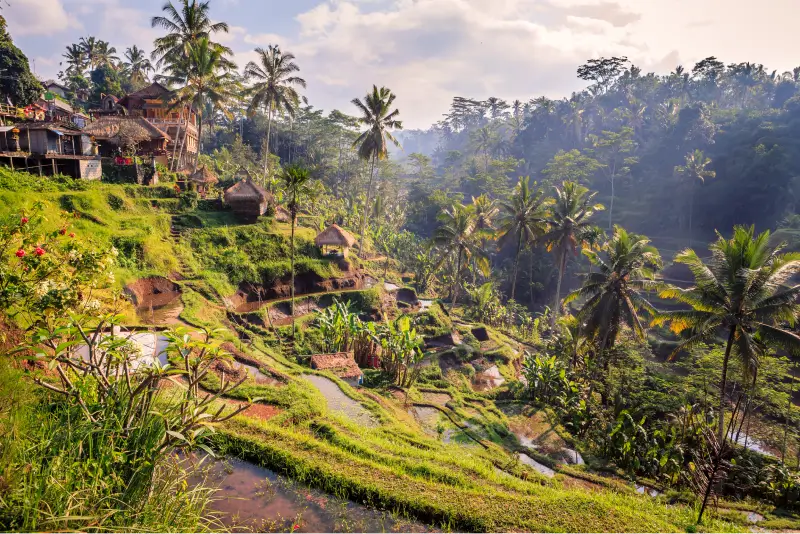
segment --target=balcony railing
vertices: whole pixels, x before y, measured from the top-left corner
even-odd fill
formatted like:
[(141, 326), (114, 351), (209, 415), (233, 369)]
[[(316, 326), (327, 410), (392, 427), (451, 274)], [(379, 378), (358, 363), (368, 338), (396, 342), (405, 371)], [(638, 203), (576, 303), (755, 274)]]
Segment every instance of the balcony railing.
[(190, 130), (196, 130), (196, 125), (192, 122), (188, 121), (184, 118), (180, 119), (176, 118), (145, 118), (152, 124), (158, 126), (179, 126), (185, 128), (188, 123)]

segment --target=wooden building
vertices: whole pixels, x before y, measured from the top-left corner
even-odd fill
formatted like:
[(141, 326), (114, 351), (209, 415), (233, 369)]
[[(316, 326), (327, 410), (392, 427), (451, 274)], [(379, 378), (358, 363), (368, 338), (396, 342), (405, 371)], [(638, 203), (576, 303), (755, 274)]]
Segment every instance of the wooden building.
[(55, 122), (31, 122), (0, 127), (0, 162), (16, 170), (22, 170), (43, 175), (64, 174), (77, 178), (100, 179), (102, 172), (102, 166), (100, 158), (96, 153), (91, 137), (71, 123)]
[(188, 177), (189, 183), (193, 184), (199, 194), (204, 199), (211, 187), (219, 181), (216, 175), (205, 166), (202, 166)]
[(341, 251), (343, 257), (346, 257), (349, 249), (356, 243), (356, 239), (348, 232), (340, 227), (336, 224), (332, 224), (317, 235), (315, 239), (315, 244), (324, 250), (324, 252), (333, 247)]
[(273, 202), (273, 198), (272, 194), (268, 192), (249, 178), (236, 183), (225, 191), (224, 196), (225, 203), (229, 205), (240, 220), (244, 222), (255, 222), (257, 218), (265, 213), (269, 204)]
[(363, 374), (359, 366), (355, 361), (352, 353), (344, 352), (339, 353), (311, 355), (310, 364), (312, 369), (330, 372), (350, 385), (355, 387), (363, 383)]
[(171, 139), (169, 135), (145, 119), (140, 117), (116, 115), (103, 115), (85, 126), (83, 131), (95, 138), (98, 144), (100, 156), (113, 157), (119, 155), (128, 155), (151, 156), (157, 163), (168, 164), (168, 146)]

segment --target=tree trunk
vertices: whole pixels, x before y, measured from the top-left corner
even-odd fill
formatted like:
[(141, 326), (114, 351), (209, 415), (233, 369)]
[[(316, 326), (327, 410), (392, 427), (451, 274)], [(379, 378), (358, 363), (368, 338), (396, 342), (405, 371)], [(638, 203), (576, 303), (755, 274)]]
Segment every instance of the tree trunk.
[(462, 252), (459, 248), (457, 255), (456, 264), (454, 273), (453, 278), (452, 299), (451, 304), (451, 312), (455, 306), (457, 301), (458, 283), (458, 279), (460, 271), (461, 265), (461, 260)]
[(613, 213), (615, 194), (615, 176), (613, 172), (611, 175), (611, 195), (609, 213), (609, 225), (608, 230), (612, 232), (613, 226)]
[(376, 155), (374, 153), (371, 160), (370, 173), (368, 182), (367, 195), (360, 231), (360, 243), (359, 256), (364, 259), (365, 255), (365, 234), (368, 215), (370, 207), (374, 172)]
[[(270, 145), (271, 126), (273, 110), (272, 112), (271, 106), (268, 115), (268, 125), (265, 150), (266, 150), (264, 165), (264, 177), (265, 185), (269, 183), (269, 167)], [(271, 192), (271, 187), (269, 187), (269, 188)]]
[(732, 326), (730, 330), (725, 353), (723, 363), (722, 373), (720, 385), (721, 389), (720, 396), (718, 430), (718, 439), (721, 445), (723, 443), (725, 438), (724, 419), (725, 395), (727, 376), (727, 371), (729, 359), (736, 330), (736, 326)]
[(191, 118), (191, 114), (194, 107), (190, 107), (187, 118), (187, 126), (184, 130), (183, 143), (182, 141), (178, 156), (178, 164), (180, 167), (180, 163), (183, 159), (188, 139), (189, 127), (189, 122)]
[(692, 234), (693, 212), (694, 186), (694, 182), (691, 182), (690, 197), (689, 221), (689, 247), (693, 246), (692, 245)]
[(518, 238), (513, 269), (512, 285), (511, 292), (511, 300), (515, 300), (515, 292), (518, 273), (519, 254), (520, 254), (522, 239), (522, 234), (520, 231)]
[(193, 171), (196, 171), (199, 164), (199, 159), (201, 150), (202, 134), (203, 124), (203, 120), (202, 111), (198, 115), (199, 119), (198, 130), (198, 141), (197, 152), (195, 158)]
[(530, 254), (529, 253), (530, 258), (529, 273), (529, 304), (532, 309), (534, 302), (533, 296), (534, 274), (534, 252), (532, 246), (529, 250)]
[(179, 113), (178, 122), (174, 142), (172, 157), (170, 164), (170, 170), (174, 172), (177, 166), (176, 155), (177, 157), (178, 148), (180, 137), (181, 122), (183, 114), (183, 109)]
[(292, 220), (291, 225), (290, 246), (291, 250), (290, 254), (291, 284), (291, 304), (292, 326), (292, 339), (294, 339), (296, 334), (295, 311), (295, 249), (294, 242), (296, 219), (296, 211), (293, 205), (291, 211)]
[(561, 288), (566, 262), (566, 249), (562, 248), (559, 253), (559, 271), (556, 290), (554, 307), (551, 316), (551, 322), (554, 326), (560, 312), (560, 298)]

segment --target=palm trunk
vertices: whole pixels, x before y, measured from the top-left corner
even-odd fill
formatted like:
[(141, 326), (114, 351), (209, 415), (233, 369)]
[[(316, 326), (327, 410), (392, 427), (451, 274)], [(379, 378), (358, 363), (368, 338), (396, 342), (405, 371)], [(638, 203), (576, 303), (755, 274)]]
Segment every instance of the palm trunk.
[(453, 278), (452, 297), (451, 306), (451, 312), (455, 306), (457, 301), (458, 285), (458, 279), (460, 271), (461, 265), (461, 260), (462, 252), (459, 248), (457, 255), (456, 264), (454, 273)]
[(181, 122), (183, 113), (183, 109), (179, 113), (178, 122), (174, 142), (172, 157), (170, 164), (170, 171), (175, 171), (177, 166), (176, 155), (177, 157), (178, 148), (180, 137)]
[(514, 263), (511, 293), (511, 300), (515, 300), (515, 292), (518, 273), (519, 254), (520, 254), (522, 238), (522, 234), (520, 231), (518, 238)]
[(292, 207), (292, 219), (291, 226), (290, 245), (291, 249), (290, 256), (291, 282), (291, 303), (292, 325), (292, 339), (294, 339), (296, 334), (295, 311), (295, 249), (294, 242), (296, 219), (295, 207)]
[(194, 171), (196, 171), (199, 163), (199, 159), (201, 150), (202, 137), (203, 123), (202, 111), (198, 116), (199, 117), (198, 134), (198, 141), (197, 152), (195, 157), (194, 166)]
[[(273, 112), (271, 106), (268, 115), (268, 125), (265, 150), (266, 150), (264, 165), (264, 176), (265, 186), (268, 182), (269, 172), (270, 140), (272, 116)], [(269, 188), (271, 192), (271, 187), (269, 187)]]
[(178, 165), (180, 168), (180, 162), (183, 161), (184, 153), (186, 151), (186, 147), (188, 138), (189, 129), (188, 125), (191, 118), (191, 114), (193, 109), (191, 106), (187, 117), (187, 126), (184, 130), (184, 134), (178, 156)]
[(534, 296), (533, 292), (534, 282), (534, 252), (532, 247), (529, 249), (530, 253), (529, 255), (530, 259), (529, 272), (529, 305), (533, 308), (534, 301), (533, 296)]
[(360, 246), (359, 254), (363, 259), (365, 256), (365, 234), (369, 209), (370, 209), (374, 171), (376, 155), (374, 153), (371, 160), (371, 163), (368, 184), (366, 202), (362, 218), (362, 222), (360, 230)]
[(724, 420), (725, 394), (726, 387), (728, 363), (736, 330), (736, 326), (732, 326), (730, 330), (724, 358), (720, 386), (721, 389), (720, 394), (719, 415), (718, 428), (718, 439), (721, 445), (725, 439)]
[(692, 234), (693, 212), (694, 186), (694, 182), (692, 182), (690, 188), (691, 186), (690, 193), (690, 198), (689, 221), (689, 247), (693, 246), (692, 245)]
[(562, 248), (559, 253), (559, 271), (556, 290), (555, 299), (551, 322), (554, 326), (560, 312), (560, 298), (561, 288), (566, 262), (566, 249)]
[(609, 224), (608, 229), (610, 232), (613, 228), (613, 213), (615, 193), (615, 182), (614, 178), (616, 178), (612, 172), (611, 179), (611, 195), (609, 213)]

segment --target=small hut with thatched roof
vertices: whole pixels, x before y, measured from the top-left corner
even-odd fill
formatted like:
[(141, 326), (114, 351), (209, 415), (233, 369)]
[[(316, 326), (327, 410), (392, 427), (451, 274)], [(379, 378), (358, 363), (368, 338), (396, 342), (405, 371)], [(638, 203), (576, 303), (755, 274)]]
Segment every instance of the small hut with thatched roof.
[(273, 195), (255, 183), (249, 177), (236, 183), (225, 191), (224, 196), (225, 203), (229, 205), (237, 216), (244, 222), (255, 222), (257, 218), (265, 213), (269, 204), (273, 199)]
[(335, 247), (341, 250), (343, 257), (346, 257), (348, 250), (355, 244), (356, 240), (351, 234), (334, 223), (318, 234), (315, 239), (315, 244), (323, 249), (323, 251), (330, 247)]
[(286, 223), (291, 222), (291, 214), (289, 210), (282, 206), (276, 206), (274, 216), (275, 220), (279, 222), (284, 222)]
[(202, 166), (187, 178), (189, 182), (195, 185), (196, 188), (201, 197), (205, 197), (206, 194), (211, 186), (219, 181), (216, 175), (205, 166)]

